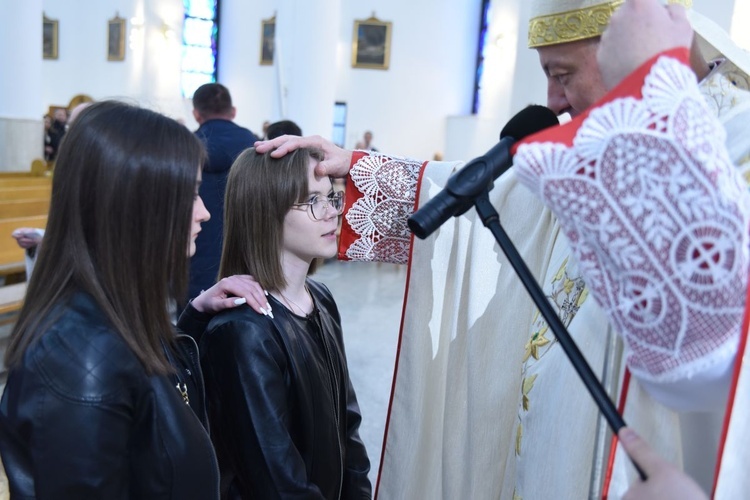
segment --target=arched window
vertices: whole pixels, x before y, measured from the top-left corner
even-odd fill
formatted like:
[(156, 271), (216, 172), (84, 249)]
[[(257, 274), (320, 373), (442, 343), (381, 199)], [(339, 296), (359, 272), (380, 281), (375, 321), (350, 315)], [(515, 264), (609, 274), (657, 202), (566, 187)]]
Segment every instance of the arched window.
[(219, 10), (219, 0), (183, 0), (185, 13), (183, 27), (181, 78), (181, 85), (183, 97), (190, 98), (198, 87), (206, 83), (217, 82), (217, 73)]

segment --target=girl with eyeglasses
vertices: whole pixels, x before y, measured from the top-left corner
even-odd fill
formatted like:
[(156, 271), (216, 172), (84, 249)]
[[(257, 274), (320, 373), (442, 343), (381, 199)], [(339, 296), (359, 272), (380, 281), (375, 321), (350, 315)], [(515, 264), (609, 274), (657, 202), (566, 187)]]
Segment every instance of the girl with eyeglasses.
[(328, 287), (307, 277), (314, 271), (318, 259), (334, 257), (337, 250), (336, 226), (344, 203), (340, 193), (334, 192), (330, 178), (316, 176), (313, 169), (323, 159), (320, 151), (301, 149), (280, 159), (258, 154), (252, 148), (239, 155), (228, 176), (225, 203), (224, 247), (219, 275), (250, 274), (269, 292), (272, 311), (262, 317), (246, 307), (220, 313), (212, 319), (201, 341), (201, 362), (206, 379), (209, 416), (212, 423), (212, 437), (222, 473), (222, 498), (371, 498), (369, 459), (358, 432), (362, 417), (349, 376), (338, 309)]

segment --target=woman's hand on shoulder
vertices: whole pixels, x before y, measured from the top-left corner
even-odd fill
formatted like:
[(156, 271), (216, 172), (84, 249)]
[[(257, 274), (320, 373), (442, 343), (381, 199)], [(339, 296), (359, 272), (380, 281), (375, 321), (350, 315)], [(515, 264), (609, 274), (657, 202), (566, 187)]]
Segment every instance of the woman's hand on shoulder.
[(203, 292), (192, 301), (192, 306), (198, 311), (202, 313), (215, 314), (223, 310), (238, 307), (246, 304), (258, 313), (273, 317), (271, 306), (267, 299), (267, 293), (251, 275), (235, 275), (222, 279), (209, 289)]

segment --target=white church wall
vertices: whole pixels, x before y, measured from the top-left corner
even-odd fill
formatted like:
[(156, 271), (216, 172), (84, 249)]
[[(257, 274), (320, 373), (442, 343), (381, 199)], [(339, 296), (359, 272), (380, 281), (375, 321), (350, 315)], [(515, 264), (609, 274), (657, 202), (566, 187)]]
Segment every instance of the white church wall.
[(237, 112), (236, 122), (248, 128), (257, 134), (262, 134), (261, 126), (264, 120), (276, 121), (281, 118), (276, 66), (260, 65), (261, 20), (272, 18), (279, 5), (276, 0), (264, 1), (260, 6), (258, 2), (248, 2), (244, 0), (222, 0), (221, 7), (219, 51), (219, 81), (230, 89)]
[(434, 152), (445, 152), (446, 120), (448, 116), (470, 114), (472, 105), (476, 54), (480, 16), (480, 2), (476, 0), (468, 2), (434, 2), (427, 0), (408, 2), (388, 0), (377, 3), (377, 18), (393, 22), (390, 70), (386, 71), (351, 68), (352, 19), (368, 19), (372, 10), (358, 2), (346, 2), (342, 7), (342, 30), (340, 36), (344, 46), (340, 52), (342, 73), (337, 98), (348, 103), (349, 121), (347, 129), (347, 147), (353, 147), (367, 129), (373, 132), (375, 145), (382, 151), (423, 159), (432, 158)]
[(501, 130), (510, 118), (527, 104), (536, 103), (544, 104), (546, 85), (535, 54), (527, 48), (525, 24), (519, 24), (518, 19), (528, 19), (528, 2), (517, 0), (492, 1), (489, 12), (483, 78), (481, 84), (479, 114), (448, 117), (445, 160), (465, 160), (481, 155), (497, 143)]
[[(177, 117), (182, 114), (180, 94), (180, 49), (177, 34), (181, 28), (183, 12), (180, 0), (161, 0), (157, 2), (142, 0), (119, 2), (111, 0), (81, 2), (76, 0), (45, 0), (43, 8), (48, 17), (59, 21), (59, 59), (43, 61), (43, 89), (39, 112), (44, 112), (50, 104), (65, 105), (77, 94), (87, 94), (96, 99), (111, 98), (123, 99), (159, 110), (169, 115)], [(126, 47), (124, 61), (107, 61), (107, 38), (108, 20), (117, 16), (126, 19)]]
[[(353, 20), (369, 18), (374, 7), (349, 0), (322, 0), (318, 3), (339, 10), (322, 23), (315, 19), (316, 29), (328, 34), (335, 31), (339, 41), (324, 48), (335, 61), (335, 70), (309, 74), (310, 81), (330, 80), (336, 88), (323, 99), (346, 101), (348, 108), (346, 147), (353, 147), (365, 130), (373, 130), (375, 146), (394, 154), (428, 159), (436, 152), (443, 152), (446, 159), (470, 158), (491, 146), (507, 119), (527, 103), (544, 102), (546, 85), (535, 52), (526, 48), (526, 23), (514, 23), (514, 19), (528, 19), (528, 2), (515, 0), (493, 1), (486, 71), (479, 117), (470, 116), (471, 109), (480, 2), (446, 2), (382, 0), (375, 11), (376, 17), (393, 23), (390, 66), (388, 70), (351, 68)], [(50, 104), (66, 104), (75, 94), (86, 93), (97, 99), (112, 97), (129, 99), (186, 120), (192, 129), (191, 104), (180, 97), (179, 81), (182, 4), (179, 0), (106, 0), (81, 2), (76, 0), (42, 0), (45, 15), (60, 22), (59, 59), (42, 61), (42, 87), (38, 107), (39, 117)], [(284, 10), (282, 0), (267, 0), (261, 4), (240, 0), (222, 0), (219, 78), (231, 88), (238, 108), (238, 122), (259, 133), (263, 120), (295, 119), (294, 110), (282, 107), (282, 102), (292, 103), (301, 115), (300, 99), (284, 99), (285, 91), (276, 66), (259, 66), (260, 21)], [(124, 62), (106, 61), (107, 21), (117, 14), (127, 20), (128, 45)], [(730, 29), (735, 1), (694, 0), (695, 8), (716, 21), (723, 28)], [(278, 50), (290, 52), (296, 45), (317, 43), (307, 30), (299, 39), (282, 40)], [(330, 137), (331, 129), (323, 119), (304, 131)], [(316, 103), (315, 110), (332, 109), (334, 102)]]
[[(372, 6), (363, 7), (361, 3), (341, 0), (338, 25), (323, 24), (316, 28), (322, 32), (335, 29), (340, 39), (336, 47), (325, 47), (336, 60), (334, 100), (347, 102), (346, 146), (352, 148), (367, 129), (373, 132), (375, 145), (382, 151), (419, 158), (431, 158), (436, 151), (443, 151), (447, 116), (470, 113), (474, 78), (474, 66), (479, 20), (479, 1), (463, 2), (445, 2), (384, 0), (378, 3), (375, 14), (380, 20), (393, 22), (389, 70), (353, 68), (350, 63), (354, 21), (369, 18), (372, 14)], [(297, 119), (292, 113), (282, 117), (280, 86), (276, 67), (258, 65), (260, 38), (260, 21), (284, 10), (278, 2), (268, 1), (260, 9), (240, 0), (223, 0), (223, 11), (233, 13), (222, 17), (220, 78), (231, 89), (238, 108), (238, 120), (257, 132), (264, 120)], [(315, 40), (281, 40), (282, 58), (292, 50), (291, 44), (316, 44)], [(305, 133), (331, 137), (332, 123), (319, 130), (303, 129)], [(330, 75), (309, 73), (310, 80), (327, 79)], [(331, 112), (335, 103), (329, 102)]]
[[(13, 77), (8, 77), (5, 73), (0, 79), (0, 138), (0, 171), (25, 170), (33, 160), (43, 154), (43, 127), (37, 105), (42, 86), (41, 77), (42, 28), (36, 13), (41, 8), (42, 0), (31, 0), (23, 4), (13, 2), (3, 6), (3, 14), (15, 22), (0, 29), (0, 58), (3, 68), (13, 69)], [(36, 35), (27, 43), (18, 44), (18, 40), (30, 35)]]

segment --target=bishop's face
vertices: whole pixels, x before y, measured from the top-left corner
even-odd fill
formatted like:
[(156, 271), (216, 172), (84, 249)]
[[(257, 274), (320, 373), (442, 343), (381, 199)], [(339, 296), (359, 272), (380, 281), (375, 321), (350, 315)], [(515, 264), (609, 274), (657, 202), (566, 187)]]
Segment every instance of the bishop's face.
[(567, 112), (573, 117), (583, 112), (606, 94), (606, 90), (597, 64), (597, 52), (599, 41), (599, 37), (590, 39), (541, 47), (537, 49), (541, 65), (547, 77), (547, 106), (558, 115)]

